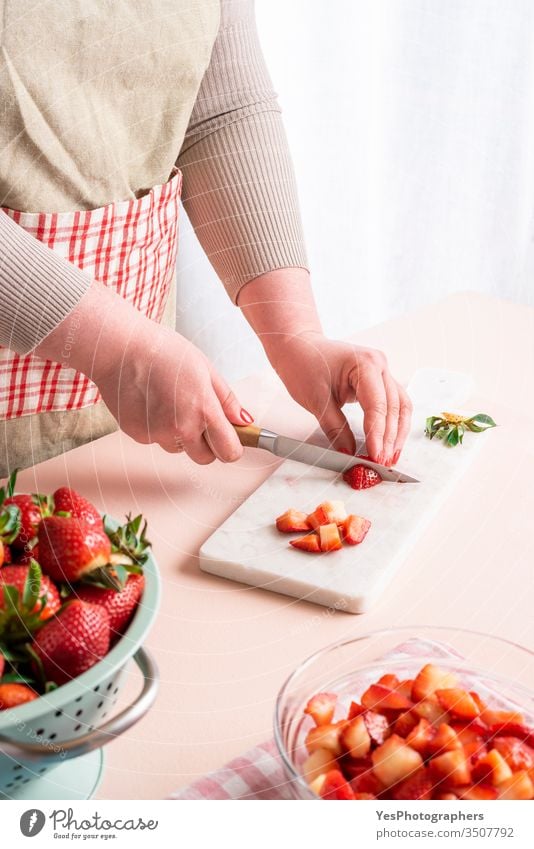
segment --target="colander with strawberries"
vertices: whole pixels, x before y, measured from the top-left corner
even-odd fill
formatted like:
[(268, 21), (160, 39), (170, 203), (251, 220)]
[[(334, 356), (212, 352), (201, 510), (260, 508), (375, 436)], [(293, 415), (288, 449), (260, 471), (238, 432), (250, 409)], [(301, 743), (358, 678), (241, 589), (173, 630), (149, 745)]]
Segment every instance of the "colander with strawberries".
[[(154, 619), (159, 601), (159, 579), (142, 517), (128, 518), (123, 525), (101, 516), (95, 506), (72, 489), (63, 486), (50, 495), (14, 493), (15, 474), (0, 491), (0, 796), (7, 798), (40, 798), (51, 791), (43, 787), (50, 771), (100, 749), (138, 721), (148, 711), (157, 693), (158, 673), (154, 661), (141, 645)], [(115, 714), (114, 707), (132, 657), (144, 678), (141, 692), (129, 706)], [(78, 761), (69, 781), (81, 781), (83, 761)], [(57, 783), (56, 796), (69, 798), (69, 791), (61, 792), (61, 782)], [(74, 795), (85, 795), (82, 787), (73, 789)]]

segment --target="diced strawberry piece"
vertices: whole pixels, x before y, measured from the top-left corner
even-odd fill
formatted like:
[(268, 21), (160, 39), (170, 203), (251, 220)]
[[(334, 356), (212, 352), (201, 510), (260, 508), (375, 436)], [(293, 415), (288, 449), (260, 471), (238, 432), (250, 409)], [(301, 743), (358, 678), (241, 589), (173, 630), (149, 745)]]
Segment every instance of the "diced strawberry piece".
[(502, 736), (494, 738), (492, 742), (493, 748), (499, 752), (504, 758), (513, 771), (528, 770), (534, 768), (534, 749), (515, 737)]
[(528, 800), (534, 798), (534, 784), (528, 773), (522, 770), (512, 774), (512, 776), (506, 780), (497, 788), (500, 799), (507, 800)]
[(350, 785), (345, 779), (339, 770), (331, 770), (326, 775), (321, 791), (321, 798), (327, 800), (354, 800), (354, 793)]
[(392, 798), (398, 800), (429, 800), (432, 798), (433, 784), (427, 768), (424, 767), (404, 780), (393, 789), (392, 794)]
[(468, 760), (461, 749), (448, 751), (431, 759), (429, 767), (432, 778), (437, 782), (443, 782), (449, 786), (454, 787), (469, 784), (471, 780), (470, 766)]
[(378, 745), (382, 745), (389, 733), (389, 724), (386, 718), (381, 714), (371, 710), (367, 710), (363, 715), (367, 730), (373, 742)]
[(276, 526), (278, 531), (284, 533), (290, 533), (310, 530), (305, 513), (292, 509), (290, 509), (276, 519)]
[(333, 717), (337, 700), (337, 695), (332, 693), (325, 692), (316, 694), (310, 698), (303, 713), (311, 716), (317, 726), (330, 724)]
[(470, 785), (460, 791), (460, 798), (465, 800), (476, 801), (488, 801), (497, 799), (498, 794), (496, 788), (483, 784), (476, 784), (474, 785)]
[(504, 726), (512, 724), (517, 725), (524, 725), (524, 718), (523, 714), (514, 711), (494, 710), (488, 708), (484, 708), (481, 713), (481, 719), (488, 727), (500, 725)]
[(361, 697), (361, 701), (364, 706), (369, 709), (376, 709), (407, 710), (412, 707), (412, 703), (396, 690), (385, 687), (379, 684), (372, 684)]
[(371, 526), (371, 522), (367, 519), (353, 514), (350, 514), (342, 525), (342, 533), (343, 541), (351, 545), (361, 544)]
[(430, 750), (435, 754), (441, 754), (441, 753), (458, 749), (462, 749), (462, 744), (453, 728), (446, 723), (441, 723), (431, 741), (430, 746)]
[(406, 778), (422, 766), (423, 760), (420, 754), (406, 744), (404, 740), (397, 735), (393, 734), (380, 746), (372, 754), (373, 770), (381, 783), (388, 787), (398, 783)]
[(316, 796), (320, 796), (326, 777), (326, 773), (321, 773), (313, 779), (308, 782), (308, 786), (311, 792), (315, 794)]
[(486, 708), (487, 707), (485, 703), (480, 696), (476, 691), (470, 691), (470, 695), (476, 703), (480, 713), (482, 713)]
[(316, 749), (304, 762), (302, 766), (302, 774), (309, 783), (314, 780), (320, 775), (324, 775), (332, 769), (336, 768), (336, 762), (329, 750), (325, 749)]
[(396, 689), (409, 700), (413, 701), (412, 697), (413, 679), (404, 679), (397, 684), (395, 688)]
[(347, 721), (343, 721), (333, 724), (322, 725), (311, 728), (306, 737), (306, 746), (310, 754), (319, 749), (326, 749), (331, 752), (333, 757), (337, 757), (341, 755), (342, 751), (340, 740), (340, 735)]
[(364, 714), (366, 709), (360, 704), (356, 702), (352, 701), (347, 715), (347, 719), (350, 720), (362, 714)]
[(378, 797), (384, 790), (384, 786), (373, 771), (372, 766), (368, 766), (363, 768), (359, 775), (355, 776), (350, 783), (354, 793), (369, 793), (376, 797)]
[(419, 672), (414, 681), (412, 689), (412, 700), (417, 701), (425, 699), (434, 694), (439, 689), (451, 688), (455, 686), (456, 682), (455, 676), (451, 673), (433, 664), (427, 664)]
[(464, 753), (470, 761), (471, 765), (475, 764), (479, 758), (486, 754), (488, 750), (483, 741), (479, 740), (463, 744)]
[(438, 689), (435, 693), (440, 704), (443, 708), (454, 716), (464, 719), (474, 719), (479, 715), (480, 711), (478, 706), (469, 693), (459, 688), (449, 688), (447, 689)]
[(371, 747), (371, 739), (366, 727), (363, 716), (359, 716), (346, 724), (342, 731), (340, 739), (342, 747), (353, 758), (362, 758), (366, 756)]
[(393, 674), (384, 674), (376, 683), (390, 689), (396, 689), (400, 683), (398, 677)]
[(454, 729), (460, 740), (460, 741), (464, 746), (470, 743), (477, 742), (484, 740), (488, 729), (484, 724), (477, 720), (466, 722), (451, 719), (450, 725)]
[(432, 697), (423, 700), (415, 704), (412, 710), (418, 717), (427, 719), (432, 724), (436, 726), (444, 722), (449, 722), (449, 714), (445, 711), (443, 709), (437, 700)]
[(405, 712), (400, 714), (395, 721), (394, 726), (394, 732), (400, 736), (406, 738), (410, 733), (418, 724), (418, 717), (410, 711)]
[(426, 719), (422, 718), (414, 728), (409, 733), (405, 742), (425, 758), (427, 757), (431, 749), (431, 745), (436, 732), (434, 728)]
[(534, 730), (524, 725), (513, 722), (500, 722), (489, 727), (487, 733), (487, 738), (490, 740), (497, 736), (508, 736), (515, 737), (521, 740), (532, 748), (534, 748)]
[(376, 796), (370, 793), (355, 793), (354, 796), (355, 800), (376, 800), (377, 798)]
[(342, 548), (342, 544), (337, 524), (333, 523), (325, 525), (321, 525), (318, 530), (319, 534), (319, 540), (321, 551), (325, 552), (337, 550)]
[(321, 551), (318, 535), (314, 533), (310, 533), (310, 534), (290, 540), (290, 545), (301, 550), (309, 552), (318, 553)]
[(472, 773), (474, 781), (488, 783), (494, 786), (498, 785), (511, 777), (512, 771), (509, 765), (503, 757), (495, 748), (478, 758), (472, 770)]
[(317, 529), (323, 525), (327, 525), (332, 523), (341, 524), (345, 521), (347, 514), (343, 501), (332, 501), (330, 502), (322, 502), (312, 513), (307, 516), (307, 521), (310, 528)]
[(445, 792), (447, 793), (442, 793), (435, 795), (434, 799), (438, 800), (455, 801), (459, 798), (458, 797), (455, 793), (449, 792)]

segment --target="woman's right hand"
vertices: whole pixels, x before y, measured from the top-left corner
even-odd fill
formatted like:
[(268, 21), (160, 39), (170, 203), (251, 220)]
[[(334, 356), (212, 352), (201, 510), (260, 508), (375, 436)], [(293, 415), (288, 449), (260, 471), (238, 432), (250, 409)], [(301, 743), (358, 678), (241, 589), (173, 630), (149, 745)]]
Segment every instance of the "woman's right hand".
[[(89, 376), (97, 385), (104, 401), (124, 432), (140, 443), (158, 443), (169, 452), (185, 451), (196, 463), (207, 464), (217, 458), (225, 462), (237, 461), (243, 450), (231, 422), (240, 425), (250, 423), (253, 419), (241, 406), (236, 397), (199, 349), (182, 336), (146, 318), (116, 294), (94, 282), (77, 307), (40, 345), (34, 352), (39, 356), (69, 365)], [(71, 339), (67, 350), (65, 339)]]

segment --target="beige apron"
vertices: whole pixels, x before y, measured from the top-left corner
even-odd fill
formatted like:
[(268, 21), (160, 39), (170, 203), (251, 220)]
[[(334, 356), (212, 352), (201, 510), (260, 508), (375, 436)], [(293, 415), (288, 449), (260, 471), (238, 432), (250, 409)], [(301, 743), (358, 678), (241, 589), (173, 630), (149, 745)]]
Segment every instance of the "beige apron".
[[(0, 59), (0, 101), (3, 106), (0, 127), (0, 206), (26, 213), (73, 213), (78, 210), (95, 210), (118, 202), (135, 201), (168, 180), (180, 150), (201, 79), (207, 67), (219, 24), (219, 0), (133, 0), (116, 4), (100, 0), (48, 0), (36, 5), (30, 0), (8, 0), (2, 3), (2, 55)], [(0, 475), (17, 466), (28, 466), (112, 431), (117, 425), (101, 401), (81, 409), (18, 416), (1, 422)], [(162, 299), (160, 313), (167, 324), (174, 324), (174, 289)]]

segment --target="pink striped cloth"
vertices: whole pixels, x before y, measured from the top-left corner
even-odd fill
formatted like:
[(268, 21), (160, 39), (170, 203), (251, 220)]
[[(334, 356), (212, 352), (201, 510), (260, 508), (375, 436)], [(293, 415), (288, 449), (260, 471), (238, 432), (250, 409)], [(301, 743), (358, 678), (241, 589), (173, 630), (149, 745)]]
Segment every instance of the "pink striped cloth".
[[(274, 740), (270, 740), (253, 748), (243, 755), (236, 758), (223, 767), (202, 777), (187, 787), (172, 794), (169, 798), (181, 800), (223, 800), (227, 799), (240, 800), (254, 799), (261, 800), (282, 800), (291, 799), (290, 784), (284, 769)], [(429, 659), (461, 657), (456, 651), (447, 645), (433, 641), (413, 638), (382, 657), (382, 662), (420, 656)]]

